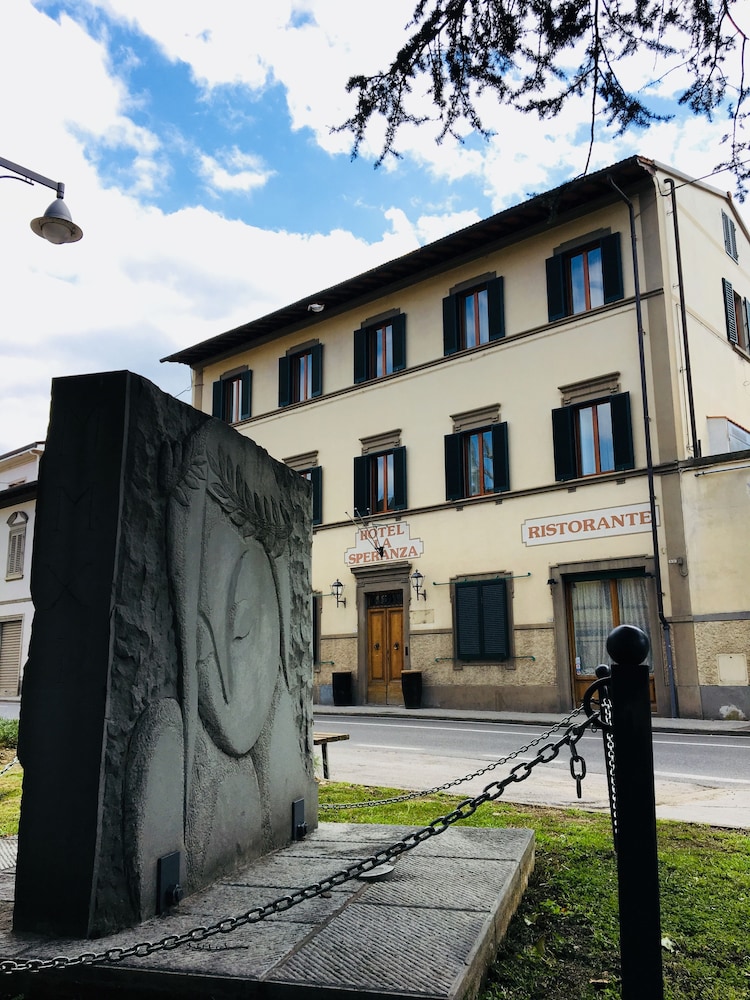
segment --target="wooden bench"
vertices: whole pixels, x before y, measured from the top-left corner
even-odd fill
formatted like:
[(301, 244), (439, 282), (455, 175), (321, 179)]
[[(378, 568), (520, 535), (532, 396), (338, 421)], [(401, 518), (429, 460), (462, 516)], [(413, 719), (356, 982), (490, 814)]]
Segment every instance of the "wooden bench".
[(349, 734), (339, 733), (332, 733), (314, 732), (313, 737), (313, 742), (315, 746), (321, 746), (322, 750), (323, 772), (323, 778), (329, 779), (328, 746), (329, 743), (347, 740), (349, 739)]

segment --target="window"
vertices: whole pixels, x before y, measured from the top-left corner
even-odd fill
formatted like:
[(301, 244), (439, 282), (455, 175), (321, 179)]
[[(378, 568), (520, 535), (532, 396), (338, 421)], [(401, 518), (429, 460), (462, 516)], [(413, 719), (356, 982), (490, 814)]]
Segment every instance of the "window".
[(507, 423), (497, 423), (485, 427), (445, 436), (445, 461), (446, 501), (506, 491), (510, 488), (509, 479), (508, 440)]
[(354, 459), (354, 500), (355, 514), (359, 517), (380, 512), (402, 510), (406, 508), (406, 447), (398, 447), (387, 451), (359, 456)]
[(28, 516), (24, 511), (14, 511), (6, 521), (9, 526), (7, 563), (6, 568), (6, 580), (19, 579), (23, 577), (26, 535)]
[(723, 292), (727, 333), (728, 341), (750, 351), (750, 303), (735, 292), (731, 283), (725, 279), (722, 279)]
[(455, 645), (456, 659), (471, 661), (503, 661), (510, 657), (510, 637), (507, 580), (501, 577), (490, 580), (462, 581), (454, 584), (455, 613)]
[(19, 692), (21, 656), (22, 618), (0, 620), (0, 697), (17, 697)]
[(552, 411), (554, 457), (556, 481), (563, 481), (579, 477), (634, 468), (634, 461), (629, 392), (572, 406), (564, 406)]
[(378, 322), (369, 323), (354, 332), (354, 384), (382, 377), (405, 369), (405, 314), (398, 314)]
[(557, 253), (546, 261), (548, 306), (548, 317), (550, 322), (587, 311), (624, 298), (624, 293), (619, 233), (613, 233), (586, 244)]
[(224, 375), (217, 381), (213, 383), (213, 398), (212, 415), (231, 424), (250, 418), (251, 411), (251, 398), (252, 372), (246, 369), (229, 372)]
[(736, 237), (736, 227), (734, 221), (722, 210), (722, 221), (724, 244), (726, 252), (735, 262), (738, 262), (738, 251)]
[(303, 470), (299, 470), (301, 476), (312, 484), (312, 525), (318, 525), (322, 523), (322, 469), (319, 465)]
[(291, 352), (279, 359), (279, 406), (284, 406), (318, 397), (322, 394), (322, 345), (316, 343)]
[(464, 289), (458, 288), (443, 300), (443, 323), (444, 355), (448, 355), (505, 337), (503, 278), (492, 275), (472, 287)]

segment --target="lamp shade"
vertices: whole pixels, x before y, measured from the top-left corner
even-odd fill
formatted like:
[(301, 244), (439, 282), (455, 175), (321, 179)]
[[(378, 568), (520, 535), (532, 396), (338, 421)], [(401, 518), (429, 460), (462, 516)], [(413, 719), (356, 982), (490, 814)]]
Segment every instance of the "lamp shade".
[(75, 242), (81, 239), (83, 234), (81, 228), (75, 224), (63, 199), (58, 197), (47, 209), (43, 216), (32, 220), (31, 229), (37, 235), (56, 245)]

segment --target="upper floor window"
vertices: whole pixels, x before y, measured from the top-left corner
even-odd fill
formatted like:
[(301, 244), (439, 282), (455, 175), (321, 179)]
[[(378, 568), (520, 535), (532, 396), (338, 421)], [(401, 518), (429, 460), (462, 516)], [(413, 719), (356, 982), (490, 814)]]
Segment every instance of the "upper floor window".
[(504, 318), (504, 301), (503, 278), (490, 275), (468, 286), (457, 286), (443, 301), (443, 323), (444, 355), (450, 355), (459, 351), (476, 347), (504, 337), (505, 333)]
[(452, 500), (509, 490), (508, 432), (506, 423), (495, 423), (491, 425), (448, 435), (444, 438), (445, 460), (446, 500)]
[(354, 331), (354, 384), (389, 375), (405, 369), (405, 315), (400, 313), (380, 320), (368, 321), (358, 330)]
[(510, 656), (510, 629), (507, 582), (503, 577), (488, 579), (456, 582), (454, 586), (455, 618), (455, 654), (457, 660), (474, 661), (504, 661)]
[(730, 342), (741, 347), (746, 351), (750, 350), (750, 303), (736, 292), (729, 281), (722, 279), (723, 295), (724, 299), (727, 336)]
[(23, 577), (25, 552), (25, 547), (28, 516), (24, 511), (15, 511), (9, 516), (7, 523), (9, 527), (8, 542), (8, 552), (6, 570), (6, 580), (19, 579)]
[(579, 314), (623, 298), (624, 292), (619, 233), (613, 233), (568, 249), (562, 249), (546, 261), (548, 305), (548, 317), (550, 322), (567, 316)]
[(400, 431), (363, 440), (364, 455), (354, 458), (354, 502), (355, 514), (360, 517), (381, 512), (402, 510), (406, 508), (406, 448), (400, 445)]
[(279, 406), (284, 406), (314, 398), (322, 394), (322, 344), (314, 343), (291, 351), (279, 359)]
[(311, 483), (312, 487), (312, 525), (318, 525), (322, 523), (322, 468), (319, 466), (314, 466), (304, 470), (299, 470), (302, 477)]
[(286, 465), (297, 472), (312, 485), (312, 520), (313, 526), (322, 523), (322, 469), (318, 462), (318, 451), (316, 450), (286, 458), (283, 460)]
[(634, 468), (634, 459), (629, 392), (613, 395), (607, 398), (561, 407), (552, 411), (555, 478), (559, 481)]
[(726, 252), (736, 263), (738, 260), (738, 250), (736, 236), (736, 227), (734, 222), (726, 212), (722, 211), (722, 223), (724, 243)]
[(212, 415), (229, 423), (235, 423), (250, 417), (251, 411), (251, 400), (252, 372), (245, 368), (231, 371), (222, 375), (220, 379), (213, 383), (213, 396)]

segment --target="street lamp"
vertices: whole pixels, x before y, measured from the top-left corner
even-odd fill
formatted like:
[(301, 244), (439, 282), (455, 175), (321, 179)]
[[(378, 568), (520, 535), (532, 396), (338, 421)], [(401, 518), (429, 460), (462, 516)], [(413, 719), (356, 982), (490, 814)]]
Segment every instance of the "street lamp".
[(81, 239), (83, 234), (81, 228), (74, 223), (68, 209), (63, 200), (65, 188), (63, 182), (57, 182), (0, 156), (0, 167), (11, 171), (13, 173), (0, 175), (0, 179), (16, 179), (32, 185), (36, 182), (56, 191), (57, 195), (55, 200), (47, 209), (43, 216), (32, 220), (30, 225), (33, 232), (56, 245), (75, 242)]

